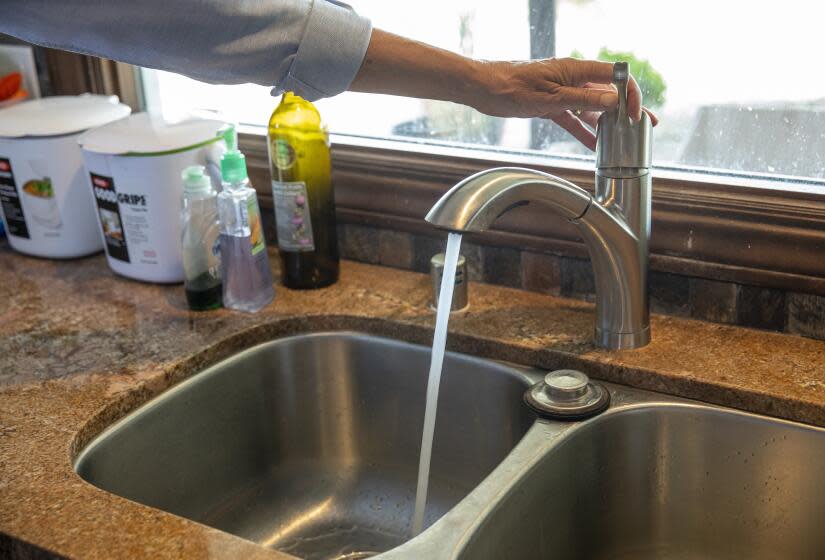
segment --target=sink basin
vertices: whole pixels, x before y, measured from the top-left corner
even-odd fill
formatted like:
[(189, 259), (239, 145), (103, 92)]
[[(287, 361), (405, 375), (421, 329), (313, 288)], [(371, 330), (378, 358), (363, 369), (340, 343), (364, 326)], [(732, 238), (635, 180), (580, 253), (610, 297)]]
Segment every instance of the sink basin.
[(82, 452), (75, 465), (80, 476), (102, 489), (303, 558), (353, 560), (380, 554), (382, 560), (618, 559), (649, 560), (825, 559), (825, 429), (784, 421), (610, 384), (611, 407), (600, 416), (579, 422), (537, 421), (521, 399), (526, 388), (542, 378), (544, 372), (448, 353), (440, 393), (426, 521), (428, 529), (412, 540), (410, 535), (430, 348), (354, 333), (321, 333), (281, 339), (252, 348), (212, 367), (158, 397), (105, 431)]
[(680, 559), (825, 559), (825, 430), (704, 405), (666, 401), (674, 399), (650, 398), (648, 393), (612, 387), (615, 406), (610, 412), (560, 433), (558, 423), (544, 424), (546, 447), (534, 463), (512, 478), (510, 487), (477, 518), (457, 556), (461, 559)]
[[(156, 398), (105, 431), (80, 454), (74, 467), (80, 476), (95, 486), (131, 500), (182, 516), (305, 559), (361, 558), (396, 547), (409, 538), (414, 499), (430, 348), (353, 333), (321, 333), (281, 339), (249, 349), (208, 369)], [(434, 443), (426, 525), (431, 525), (466, 496), (499, 464), (533, 424), (535, 418), (522, 403), (522, 394), (534, 379), (522, 370), (462, 355), (446, 355)]]

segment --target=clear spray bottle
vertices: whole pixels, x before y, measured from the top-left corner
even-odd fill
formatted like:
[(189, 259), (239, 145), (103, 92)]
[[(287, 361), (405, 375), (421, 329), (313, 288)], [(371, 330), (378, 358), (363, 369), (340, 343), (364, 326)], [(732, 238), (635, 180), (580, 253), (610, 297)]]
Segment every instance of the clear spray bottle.
[(227, 150), (221, 159), (222, 190), (218, 197), (218, 207), (221, 235), (221, 256), (223, 287), (223, 305), (228, 308), (249, 312), (257, 312), (271, 302), (275, 295), (256, 193), (250, 185), (244, 156), (237, 148), (237, 134), (234, 126), (230, 125), (220, 131), (226, 143)]

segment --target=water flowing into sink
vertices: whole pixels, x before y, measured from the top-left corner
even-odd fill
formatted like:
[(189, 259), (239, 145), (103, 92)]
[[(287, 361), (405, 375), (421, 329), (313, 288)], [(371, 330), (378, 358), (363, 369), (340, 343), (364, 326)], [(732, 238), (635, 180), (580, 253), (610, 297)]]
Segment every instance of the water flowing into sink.
[(462, 235), (458, 233), (449, 233), (447, 242), (442, 281), (439, 294), (436, 321), (426, 395), (425, 413), (417, 483), (415, 506), (411, 535), (416, 536), (421, 532), (423, 526), (428, 484), (439, 388), (444, 357), (448, 324), (455, 282), (455, 276)]

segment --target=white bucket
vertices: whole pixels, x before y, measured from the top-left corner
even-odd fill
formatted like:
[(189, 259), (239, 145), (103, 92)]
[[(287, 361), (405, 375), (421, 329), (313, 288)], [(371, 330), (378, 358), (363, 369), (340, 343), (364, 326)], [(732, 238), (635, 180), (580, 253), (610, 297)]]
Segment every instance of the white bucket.
[(101, 238), (95, 223), (94, 203), (88, 188), (81, 154), (77, 141), (82, 132), (89, 128), (127, 116), (131, 109), (118, 103), (116, 97), (86, 95), (74, 97), (55, 97), (24, 102), (0, 111), (0, 209), (11, 247), (17, 251), (36, 256), (52, 258), (71, 258), (89, 255), (102, 249)]
[(195, 119), (177, 123), (169, 123), (156, 116), (141, 113), (105, 127), (94, 130), (80, 138), (88, 179), (109, 265), (118, 274), (143, 281), (161, 283), (175, 283), (184, 281), (184, 275), (180, 240), (181, 170), (192, 165), (204, 165), (219, 179), (218, 163), (224, 147), (216, 135), (223, 122)]

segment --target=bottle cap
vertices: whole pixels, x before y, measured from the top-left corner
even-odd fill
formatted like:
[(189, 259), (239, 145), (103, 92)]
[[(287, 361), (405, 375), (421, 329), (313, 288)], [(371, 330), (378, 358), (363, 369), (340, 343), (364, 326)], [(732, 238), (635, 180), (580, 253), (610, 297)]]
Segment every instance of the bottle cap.
[(185, 194), (197, 194), (209, 191), (212, 186), (210, 178), (205, 172), (205, 166), (193, 165), (184, 169), (181, 175), (183, 181)]
[(223, 181), (229, 183), (237, 183), (243, 181), (248, 177), (245, 157), (237, 148), (237, 132), (234, 125), (230, 124), (218, 130), (218, 135), (224, 139), (227, 149), (221, 158), (220, 164), (222, 177)]

